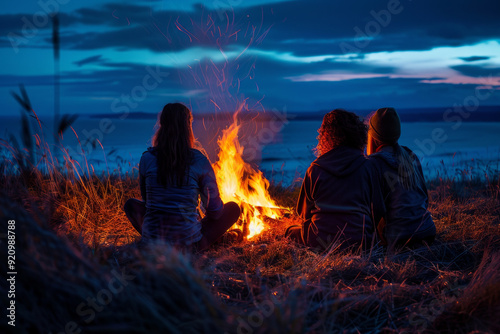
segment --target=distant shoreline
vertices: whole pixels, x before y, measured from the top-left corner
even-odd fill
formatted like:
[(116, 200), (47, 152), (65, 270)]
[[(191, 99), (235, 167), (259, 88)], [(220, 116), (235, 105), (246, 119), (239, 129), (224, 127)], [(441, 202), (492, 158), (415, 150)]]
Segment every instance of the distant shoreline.
[[(464, 122), (500, 122), (500, 106), (481, 106), (474, 110), (469, 112), (464, 106), (459, 109), (454, 109), (454, 107), (428, 108), (404, 108), (397, 109), (402, 122), (408, 123), (423, 122), (452, 122), (457, 118)], [(239, 120), (254, 120), (263, 121), (275, 119), (293, 121), (320, 121), (329, 110), (306, 112), (308, 111), (282, 111), (280, 110), (276, 112), (272, 111), (263, 112), (251, 111), (242, 112), (239, 117)], [(79, 114), (79, 118), (94, 119), (101, 119), (106, 118), (110, 119), (131, 120), (157, 120), (157, 113), (137, 111), (125, 115), (113, 113)], [(233, 116), (233, 112), (212, 112), (210, 113), (193, 113), (194, 118), (207, 121), (230, 121)], [(373, 111), (349, 109), (361, 116), (365, 118)], [(10, 115), (0, 115), (0, 119), (12, 119), (19, 118), (19, 114), (14, 114)], [(40, 115), (40, 119), (44, 120), (48, 119), (52, 119), (52, 115)]]
[[(426, 108), (398, 109), (399, 114), (402, 122), (435, 122), (452, 121), (453, 117), (460, 117), (462, 121), (469, 122), (500, 122), (500, 106), (482, 106), (470, 112), (464, 107), (458, 110), (452, 107), (446, 108)], [(157, 113), (143, 112), (130, 112), (126, 118), (123, 118), (124, 114), (105, 113), (85, 115), (79, 115), (82, 117), (94, 118), (126, 119), (157, 119)], [(321, 120), (328, 111), (303, 112), (295, 111), (290, 111), (286, 113), (287, 120)], [(211, 113), (194, 113), (194, 118), (199, 119), (212, 119), (216, 118), (219, 120), (229, 119), (233, 116), (231, 112), (218, 112), (217, 114)], [(260, 120), (271, 119), (275, 116), (272, 111), (268, 111), (267, 114), (261, 112), (249, 111), (240, 114), (240, 118), (249, 119), (256, 118)], [(365, 118), (372, 111), (363, 110), (351, 110)], [(471, 114), (467, 118), (463, 115)]]

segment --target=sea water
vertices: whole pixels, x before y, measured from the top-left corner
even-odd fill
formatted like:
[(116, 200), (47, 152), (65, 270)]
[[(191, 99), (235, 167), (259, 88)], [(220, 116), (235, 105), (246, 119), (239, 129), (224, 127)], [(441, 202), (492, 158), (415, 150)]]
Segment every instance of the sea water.
[[(498, 173), (500, 165), (500, 123), (474, 122), (453, 123), (439, 122), (414, 122), (402, 124), (401, 144), (410, 148), (419, 156), (426, 178), (438, 177), (457, 178), (483, 177)], [(32, 138), (35, 142), (34, 134), (48, 142), (52, 152), (56, 152), (62, 148), (82, 166), (89, 166), (98, 172), (106, 171), (123, 173), (137, 171), (137, 166), (143, 152), (150, 146), (156, 119), (125, 119), (87, 116), (78, 118), (70, 129), (66, 130), (59, 146), (53, 146), (52, 119), (42, 119), (42, 129), (36, 120), (31, 119)], [(321, 119), (296, 119), (291, 118), (275, 124), (265, 120), (243, 121), (254, 123), (243, 124), (240, 133), (240, 142), (244, 147), (243, 156), (252, 166), (262, 171), (271, 182), (288, 185), (299, 181), (315, 157), (314, 148), (317, 144), (317, 131), (321, 123)], [(217, 140), (230, 122), (215, 122), (196, 117), (193, 126), (195, 135), (206, 149), (212, 162), (217, 160)], [(0, 117), (0, 138), (11, 142), (12, 135), (21, 144), (21, 122), (19, 117)], [(4, 147), (2, 155), (7, 154)]]

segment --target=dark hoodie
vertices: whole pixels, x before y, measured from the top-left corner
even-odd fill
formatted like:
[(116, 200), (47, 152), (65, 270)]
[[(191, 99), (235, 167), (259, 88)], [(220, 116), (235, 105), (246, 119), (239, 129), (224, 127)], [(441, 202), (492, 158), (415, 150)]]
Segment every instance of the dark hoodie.
[[(308, 246), (319, 249), (324, 249), (334, 241), (339, 240), (344, 242), (344, 246), (355, 245), (361, 245), (365, 248), (370, 246), (376, 237), (374, 222), (378, 222), (384, 209), (383, 199), (375, 172), (361, 150), (343, 146), (339, 146), (316, 159), (307, 170), (300, 192), (297, 207), (297, 212), (305, 221), (303, 225), (303, 235), (304, 241)], [(381, 209), (375, 213), (372, 208)]]
[[(383, 234), (389, 245), (402, 245), (425, 240), (432, 240), (436, 233), (436, 229), (430, 213), (427, 209), (428, 205), (428, 196), (421, 165), (417, 157), (412, 153), (410, 149), (398, 145), (394, 148), (390, 146), (385, 146), (377, 153), (370, 155), (370, 161), (378, 171), (383, 192), (386, 212), (385, 217), (385, 226)], [(405, 189), (398, 180), (398, 173), (400, 164), (395, 153), (395, 149), (405, 149), (413, 158), (413, 166), (419, 177), (416, 185), (411, 189)]]

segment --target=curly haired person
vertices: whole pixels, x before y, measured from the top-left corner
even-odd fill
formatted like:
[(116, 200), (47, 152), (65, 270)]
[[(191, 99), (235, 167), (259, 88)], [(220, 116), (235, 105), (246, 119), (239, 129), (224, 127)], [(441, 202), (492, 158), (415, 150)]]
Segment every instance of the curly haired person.
[(378, 178), (373, 167), (364, 155), (364, 149), (366, 145), (368, 128), (356, 114), (342, 109), (335, 109), (324, 116), (322, 124), (318, 131), (317, 159), (312, 162), (306, 173), (301, 187), (296, 209), (298, 214), (304, 221), (301, 226), (291, 226), (287, 230), (285, 235), (296, 241), (319, 251), (326, 249), (334, 243), (343, 248), (350, 247), (367, 249), (377, 242), (375, 223), (381, 220), (382, 212), (377, 212), (378, 208), (383, 209), (383, 201)]

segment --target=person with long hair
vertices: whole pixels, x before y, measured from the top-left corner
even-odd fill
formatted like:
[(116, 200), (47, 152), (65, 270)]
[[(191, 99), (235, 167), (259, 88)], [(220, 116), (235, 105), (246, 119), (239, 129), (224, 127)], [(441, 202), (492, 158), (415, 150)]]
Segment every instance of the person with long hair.
[[(239, 219), (240, 211), (238, 204), (231, 202), (224, 204), (220, 197), (213, 169), (207, 157), (199, 150), (195, 148), (197, 144), (192, 129), (192, 113), (185, 105), (178, 103), (170, 103), (165, 106), (160, 114), (151, 147), (142, 155), (139, 166), (140, 191), (143, 201), (131, 198), (125, 203), (124, 210), (135, 229), (141, 234), (143, 243), (160, 239), (177, 246), (201, 250), (205, 249), (222, 236)], [(200, 198), (205, 210), (205, 217), (201, 219), (198, 208)]]
[(312, 162), (305, 175), (300, 191), (296, 209), (298, 214), (303, 220), (302, 225), (289, 227), (285, 235), (298, 242), (320, 251), (326, 249), (335, 242), (342, 248), (351, 247), (360, 247), (364, 249), (368, 249), (377, 242), (374, 222), (380, 220), (381, 214), (372, 208), (380, 208), (383, 202), (378, 181), (373, 169), (364, 155), (367, 138), (367, 127), (364, 123), (356, 114), (340, 109), (335, 109), (324, 116), (322, 124), (318, 131), (318, 143), (316, 150), (318, 158)]
[(399, 116), (394, 108), (380, 108), (369, 118), (369, 124), (367, 153), (378, 172), (384, 198), (384, 216), (378, 225), (379, 237), (391, 248), (399, 248), (405, 246), (412, 248), (423, 244), (424, 242), (428, 244), (432, 243), (436, 234), (436, 228), (428, 208), (428, 195), (422, 168), (418, 157), (407, 147), (399, 145), (398, 141), (401, 134), (401, 124)]

